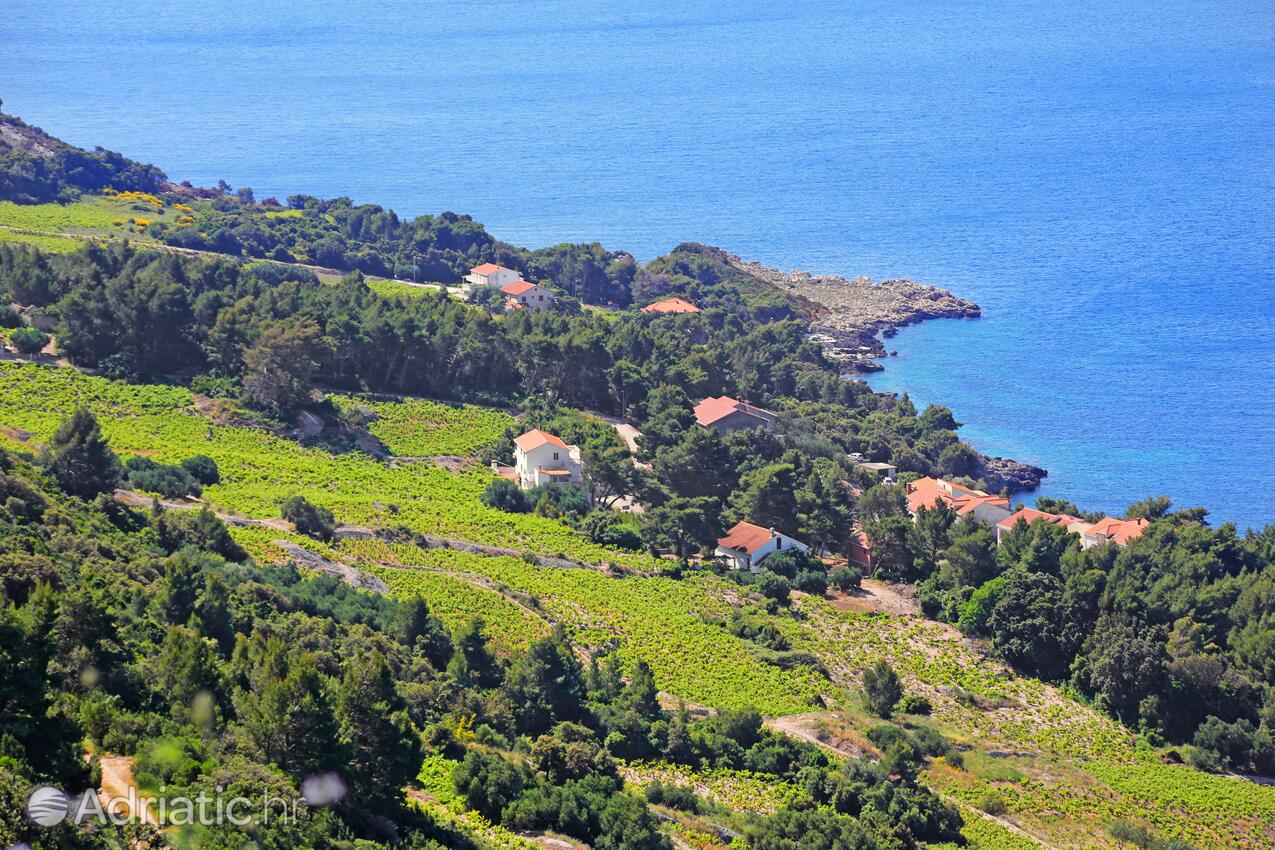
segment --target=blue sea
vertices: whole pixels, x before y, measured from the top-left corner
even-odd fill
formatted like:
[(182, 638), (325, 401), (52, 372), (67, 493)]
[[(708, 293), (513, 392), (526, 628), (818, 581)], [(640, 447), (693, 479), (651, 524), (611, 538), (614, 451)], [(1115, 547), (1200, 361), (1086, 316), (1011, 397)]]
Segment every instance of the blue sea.
[(500, 238), (531, 246), (595, 239), (648, 260), (686, 239), (716, 244), (771, 265), (852, 276), (909, 277), (948, 288), (983, 305), (982, 320), (929, 322), (900, 332), (875, 387), (950, 406), (980, 449), (1048, 467), (1047, 493), (1111, 512), (1151, 493), (1210, 508), (1215, 520), (1255, 526), (1275, 521), (1275, 9), (1269, 0), (1078, 2), (652, 2), (277, 2), (161, 3), (148, 0), (8, 0), (0, 20), (0, 94), (5, 109), (78, 144), (106, 146), (158, 164), (176, 179), (252, 186), (259, 198), (303, 192), (380, 203), (407, 215), (449, 209), (471, 213)]

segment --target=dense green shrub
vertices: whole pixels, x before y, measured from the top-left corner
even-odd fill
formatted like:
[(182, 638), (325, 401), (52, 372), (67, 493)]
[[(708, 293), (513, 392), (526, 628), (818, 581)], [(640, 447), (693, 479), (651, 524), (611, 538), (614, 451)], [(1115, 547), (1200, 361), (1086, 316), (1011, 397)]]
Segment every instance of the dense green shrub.
[(524, 513), (530, 510), (529, 500), (517, 483), (504, 478), (496, 477), (486, 487), (480, 497), (483, 504), (496, 509), (512, 513)]
[(329, 509), (315, 505), (302, 496), (294, 495), (284, 500), (281, 506), (281, 516), (293, 524), (297, 532), (324, 541), (330, 541), (335, 537), (334, 516)]
[(890, 717), (903, 695), (903, 688), (898, 676), (888, 662), (881, 660), (864, 670), (862, 678), (866, 704), (869, 710), (878, 716), (886, 718)]
[(10, 333), (10, 340), (19, 353), (29, 355), (41, 352), (48, 343), (50, 339), (48, 335), (32, 327), (21, 327)]

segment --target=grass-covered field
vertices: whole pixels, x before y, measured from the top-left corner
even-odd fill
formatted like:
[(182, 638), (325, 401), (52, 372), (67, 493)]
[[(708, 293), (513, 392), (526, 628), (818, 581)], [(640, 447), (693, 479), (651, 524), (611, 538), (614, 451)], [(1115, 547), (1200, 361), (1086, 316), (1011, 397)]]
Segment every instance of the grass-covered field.
[(145, 241), (146, 237), (140, 235), (139, 230), (144, 228), (143, 224), (158, 221), (174, 223), (187, 214), (186, 210), (148, 196), (125, 195), (89, 196), (74, 203), (25, 205), (0, 200), (0, 226), (48, 234), (66, 233), (87, 236), (117, 237)]
[(48, 253), (71, 253), (82, 247), (84, 241), (74, 238), (25, 232), (0, 228), (0, 242), (28, 245)]
[(420, 286), (393, 280), (371, 276), (367, 276), (366, 280), (370, 289), (377, 294), (386, 297), (394, 297), (405, 296), (411, 298), (419, 298), (429, 294), (437, 293), (441, 287), (445, 289), (446, 285), (440, 283), (427, 286)]

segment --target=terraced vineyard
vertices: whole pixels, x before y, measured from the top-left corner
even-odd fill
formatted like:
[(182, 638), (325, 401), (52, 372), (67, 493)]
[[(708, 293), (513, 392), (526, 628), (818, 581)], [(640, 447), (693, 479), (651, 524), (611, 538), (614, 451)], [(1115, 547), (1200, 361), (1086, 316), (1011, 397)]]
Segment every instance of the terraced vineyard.
[(536, 842), (489, 822), (476, 812), (467, 809), (454, 792), (451, 777), (456, 763), (439, 755), (425, 758), (418, 780), (424, 792), (410, 797), (413, 803), (429, 814), (441, 826), (457, 831), (473, 840), (476, 846), (490, 850), (544, 850)]
[(525, 649), (533, 641), (549, 634), (551, 628), (546, 621), (525, 606), (514, 602), (498, 591), (448, 573), (424, 570), (403, 571), (381, 570), (377, 573), (388, 582), (395, 594), (403, 596), (416, 595), (428, 601), (431, 611), (453, 630), (479, 616), (485, 621), (484, 632), (499, 654)]
[(1036, 835), (1056, 846), (1115, 846), (1113, 842), (1095, 841), (1116, 818), (1144, 822), (1166, 837), (1187, 839), (1198, 848), (1268, 849), (1275, 824), (1275, 797), (1268, 788), (1234, 778), (1205, 774), (1184, 766), (1145, 761), (1129, 764), (1090, 762), (1079, 764), (1053, 764), (1030, 758), (1008, 759), (987, 774), (974, 764), (962, 772), (938, 763), (928, 772), (927, 783), (974, 808), (993, 790), (1005, 803), (1008, 816)]
[[(222, 482), (205, 489), (205, 498), (223, 512), (261, 519), (276, 518), (280, 500), (297, 492), (332, 510), (339, 521), (357, 525), (400, 526), (440, 536), (589, 563), (616, 563), (643, 570), (655, 570), (659, 565), (647, 555), (612, 551), (592, 543), (558, 521), (528, 514), (508, 514), (483, 506), (478, 499), (491, 474), (483, 468), (469, 468), (454, 474), (427, 461), (392, 467), (361, 453), (334, 454), (248, 427), (216, 424), (195, 406), (196, 398), (182, 387), (128, 385), (85, 375), (71, 369), (0, 361), (0, 424), (32, 433), (35, 443), (50, 437), (61, 419), (79, 405), (86, 405), (101, 417), (103, 431), (122, 455), (142, 454), (173, 463), (199, 453), (212, 457), (223, 471)], [(457, 434), (432, 438), (432, 445), (471, 449), (486, 439), (503, 414), (482, 416), (483, 424)]]
[(534, 599), (552, 620), (566, 625), (575, 643), (592, 649), (615, 645), (620, 657), (628, 666), (642, 659), (651, 666), (660, 689), (690, 702), (722, 708), (755, 707), (769, 715), (807, 711), (818, 705), (821, 695), (834, 696), (827, 681), (806, 667), (784, 671), (755, 659), (738, 639), (704, 621), (704, 614), (721, 618), (729, 612), (723, 603), (701, 590), (698, 582), (655, 577), (610, 578), (595, 570), (541, 567), (516, 558), (483, 556), (447, 549), (422, 550), (414, 546), (363, 539), (344, 542), (341, 554), (384, 579), (395, 592), (422, 593), (433, 604), (428, 585), (416, 578), (421, 571), (394, 566), (420, 567), (491, 579)]
[(514, 428), (517, 424), (511, 415), (500, 410), (472, 405), (463, 405), (417, 399), (394, 402), (368, 400), (346, 395), (331, 395), (330, 399), (343, 407), (355, 407), (370, 410), (376, 417), (368, 427), (369, 432), (379, 439), (389, 451), (398, 456), (467, 456), (476, 452), (484, 445), (501, 437), (507, 428)]
[[(970, 747), (963, 771), (939, 761), (929, 770), (927, 783), (973, 810), (993, 788), (1006, 802), (1009, 818), (1053, 847), (1115, 847), (1105, 830), (1114, 818), (1129, 818), (1207, 849), (1266, 850), (1275, 834), (1275, 789), (1161, 763), (1122, 727), (1043, 684), (1014, 675), (964, 643), (951, 628), (923, 620), (842, 612), (827, 602), (797, 594), (793, 614), (765, 615), (795, 648), (813, 654), (829, 671), (831, 681), (808, 667), (785, 670), (762, 661), (722, 625), (742, 596), (738, 585), (701, 573), (679, 580), (653, 575), (613, 578), (599, 570), (544, 567), (528, 560), (354, 537), (326, 545), (280, 529), (277, 499), (296, 492), (332, 509), (342, 522), (385, 527), (401, 525), (419, 532), (596, 564), (609, 561), (654, 572), (658, 564), (647, 556), (609, 552), (550, 519), (489, 511), (476, 498), (490, 477), (482, 468), (450, 472), (427, 460), (391, 468), (367, 455), (326, 453), (254, 428), (217, 424), (182, 387), (122, 385), (66, 369), (0, 361), (0, 443), (28, 449), (49, 436), (62, 418), (79, 404), (95, 410), (116, 450), (172, 461), (208, 453), (221, 467), (223, 481), (204, 494), (221, 511), (272, 523), (235, 525), (231, 533), (262, 561), (286, 557), (279, 541), (379, 574), (397, 595), (420, 594), (451, 627), (481, 615), (499, 652), (515, 651), (561, 622), (582, 648), (615, 648), (626, 665), (646, 660), (662, 690), (691, 703), (719, 708), (753, 706), (772, 716), (833, 708), (862, 726), (876, 721), (855, 715), (858, 677), (868, 663), (885, 657), (900, 671), (909, 692), (926, 695), (934, 705), (934, 720), (944, 733)], [(366, 405), (378, 415), (369, 427), (394, 453), (467, 456), (513, 423), (504, 412), (423, 401), (371, 402), (342, 397), (341, 403)], [(689, 774), (659, 765), (628, 766), (636, 785), (654, 778), (695, 785), (732, 806), (768, 808), (792, 791), (746, 775)], [(498, 830), (436, 794), (417, 800), (443, 821), (495, 847), (529, 848), (524, 838)], [(1001, 825), (969, 813), (965, 833), (972, 847), (1007, 850), (1036, 846)]]
[[(1198, 847), (1257, 850), (1275, 829), (1275, 789), (1160, 763), (1117, 724), (1034, 680), (1017, 677), (967, 647), (943, 625), (913, 619), (844, 613), (804, 596), (798, 600), (803, 618), (776, 617), (772, 620), (797, 646), (816, 653), (831, 670), (835, 684), (761, 676), (740, 643), (723, 629), (703, 623), (725, 615), (735, 588), (716, 577), (702, 575), (676, 582), (657, 578), (610, 579), (593, 571), (540, 568), (521, 561), (362, 540), (343, 542), (340, 555), (359, 561), (386, 579), (397, 592), (412, 591), (418, 571), (393, 565), (414, 565), (495, 579), (517, 593), (533, 595), (550, 618), (567, 624), (575, 641), (589, 646), (615, 640), (626, 663), (641, 657), (652, 666), (661, 690), (712, 707), (738, 707), (741, 695), (769, 715), (809, 709), (792, 697), (817, 692), (832, 697), (857, 686), (858, 672), (870, 661), (885, 656), (902, 672), (910, 692), (927, 694), (935, 702), (935, 719), (946, 733), (972, 747), (970, 767), (959, 771), (940, 762), (931, 770), (929, 784), (968, 805), (966, 835), (974, 847), (1010, 849), (1039, 845), (976, 813), (986, 792), (995, 788), (1007, 801), (1011, 818), (1055, 847), (1116, 847), (1104, 834), (1111, 821), (1122, 817), (1151, 825), (1166, 836), (1188, 838)], [(666, 778), (712, 792), (707, 778), (688, 775)], [(661, 777), (662, 766), (646, 766), (631, 778), (639, 782)], [(783, 796), (785, 789), (773, 789), (757, 797), (764, 806)], [(1009, 759), (981, 754), (1000, 749), (1021, 755)]]
[(804, 799), (809, 805), (809, 796), (802, 790), (764, 775), (731, 770), (695, 771), (680, 765), (638, 762), (621, 765), (620, 772), (625, 781), (639, 788), (643, 788), (656, 781), (666, 785), (677, 785), (687, 787), (733, 810), (769, 814), (775, 812), (787, 802), (796, 802)]
[(819, 656), (838, 681), (856, 682), (865, 668), (880, 658), (887, 658), (912, 690), (927, 697), (935, 707), (935, 717), (976, 741), (1025, 748), (1066, 758), (1085, 756), (1124, 761), (1134, 758), (1133, 736), (1116, 722), (1069, 699), (1036, 680), (1018, 676), (967, 647), (957, 630), (928, 620), (839, 611), (826, 602), (803, 595), (796, 605), (806, 616), (806, 621), (785, 620), (780, 624), (794, 646)]

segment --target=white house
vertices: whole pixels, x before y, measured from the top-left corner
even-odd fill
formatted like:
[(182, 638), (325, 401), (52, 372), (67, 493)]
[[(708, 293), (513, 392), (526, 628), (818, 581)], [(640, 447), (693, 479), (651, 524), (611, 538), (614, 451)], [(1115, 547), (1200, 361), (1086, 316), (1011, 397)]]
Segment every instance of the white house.
[(747, 522), (739, 522), (729, 530), (726, 536), (718, 539), (715, 556), (726, 561), (731, 568), (758, 571), (762, 562), (770, 555), (776, 552), (792, 550), (808, 551), (808, 546), (773, 529), (769, 529)]
[(970, 514), (983, 523), (994, 527), (1002, 521), (1010, 517), (1009, 502), (1007, 498), (970, 488), (942, 479), (923, 477), (907, 484), (905, 489), (907, 510), (914, 519), (921, 508), (933, 509), (940, 501), (946, 503), (959, 516)]
[(873, 476), (878, 480), (891, 479), (898, 479), (898, 469), (896, 465), (882, 462), (873, 462), (859, 461), (856, 466)]
[(506, 304), (509, 309), (527, 309), (539, 311), (552, 308), (555, 298), (554, 293), (545, 287), (520, 279), (501, 287), (501, 291), (506, 297)]
[(479, 286), (488, 286), (500, 288), (519, 280), (521, 276), (517, 271), (488, 262), (473, 267), (465, 279), (470, 285)]
[(550, 483), (577, 485), (582, 482), (582, 467), (579, 447), (567, 445), (558, 436), (536, 429), (515, 438), (515, 474), (520, 487), (528, 489)]

